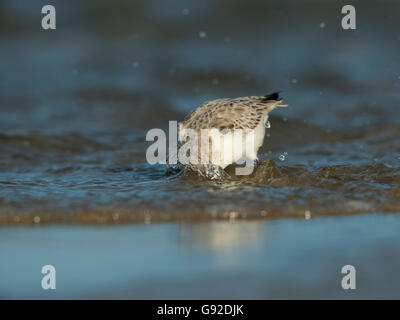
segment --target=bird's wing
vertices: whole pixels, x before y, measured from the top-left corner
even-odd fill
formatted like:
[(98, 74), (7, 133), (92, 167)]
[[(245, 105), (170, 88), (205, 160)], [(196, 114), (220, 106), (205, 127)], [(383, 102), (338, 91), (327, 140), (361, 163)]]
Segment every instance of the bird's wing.
[(198, 124), (202, 121), (197, 121), (199, 120), (203, 120), (205, 121), (208, 117), (219, 105), (223, 104), (224, 101), (229, 99), (217, 99), (215, 100), (205, 102), (195, 109), (188, 114), (181, 123), (184, 127), (189, 128), (195, 128), (197, 123)]
[(258, 111), (249, 104), (240, 102), (233, 99), (219, 99), (204, 103), (188, 115), (182, 122), (182, 128), (189, 128), (197, 130), (200, 129), (206, 129), (215, 128), (219, 130), (230, 129), (240, 129), (253, 128), (258, 124), (262, 117), (263, 111), (261, 110)]
[(240, 102), (230, 101), (232, 102), (225, 103), (219, 106), (214, 112), (210, 122), (210, 127), (215, 128), (219, 130), (230, 129), (236, 130), (237, 129), (254, 129), (259, 123), (263, 119), (263, 115), (265, 114), (264, 110), (258, 110), (251, 104)]
[(229, 129), (254, 129), (261, 121), (265, 121), (265, 116), (276, 107), (283, 107), (287, 105), (282, 104), (282, 98), (280, 98), (278, 92), (264, 96), (253, 96), (230, 99), (230, 98), (219, 99), (203, 103), (203, 104), (189, 114), (182, 123), (182, 128), (201, 129), (206, 129), (215, 128), (220, 130)]

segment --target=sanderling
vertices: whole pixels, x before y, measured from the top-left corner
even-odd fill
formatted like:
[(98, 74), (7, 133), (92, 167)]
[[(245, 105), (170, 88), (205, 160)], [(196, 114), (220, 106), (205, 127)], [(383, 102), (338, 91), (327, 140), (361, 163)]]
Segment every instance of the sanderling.
[[(286, 107), (287, 105), (282, 103), (283, 100), (277, 92), (261, 96), (253, 96), (234, 98), (225, 98), (213, 100), (204, 103), (187, 115), (185, 119), (179, 124), (178, 133), (178, 139), (180, 146), (188, 141), (187, 131), (194, 131), (199, 138), (204, 130), (213, 130), (211, 134), (207, 137), (210, 143), (206, 148), (206, 157), (212, 165), (223, 169), (229, 165), (243, 158), (249, 159), (253, 161), (258, 161), (257, 152), (263, 143), (266, 125), (269, 126), (268, 117), (269, 112), (278, 107)], [(193, 167), (197, 168), (205, 164), (200, 161), (201, 155), (205, 152), (202, 143), (198, 157), (199, 161)], [(214, 138), (222, 139), (223, 143), (214, 144)], [(231, 140), (224, 140), (232, 131)], [(242, 134), (234, 135), (238, 130)], [(200, 137), (196, 143), (200, 146)], [(212, 150), (210, 154), (210, 144)], [(232, 155), (227, 157), (228, 154)]]

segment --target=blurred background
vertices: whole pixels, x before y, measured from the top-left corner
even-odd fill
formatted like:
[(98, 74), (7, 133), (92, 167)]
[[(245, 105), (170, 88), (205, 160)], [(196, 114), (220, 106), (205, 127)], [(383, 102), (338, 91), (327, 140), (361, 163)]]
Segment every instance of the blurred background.
[[(378, 1), (351, 1), (356, 10), (357, 30), (343, 30), (341, 8), (348, 3), (344, 1), (283, 0), (279, 1), (242, 1), (88, 0), (82, 1), (0, 0), (0, 216), (1, 236), (0, 297), (52, 297), (35, 290), (34, 271), (53, 259), (67, 271), (73, 269), (71, 257), (82, 262), (85, 268), (81, 279), (90, 279), (79, 289), (61, 292), (59, 297), (88, 297), (121, 297), (116, 290), (130, 276), (125, 293), (130, 297), (204, 297), (213, 287), (214, 297), (268, 298), (281, 297), (346, 297), (337, 285), (340, 267), (356, 256), (360, 265), (369, 265), (363, 276), (367, 279), (379, 273), (383, 277), (365, 286), (359, 297), (398, 296), (397, 276), (400, 238), (393, 230), (399, 223), (396, 213), (400, 212), (400, 3), (394, 0)], [(147, 131), (155, 127), (167, 129), (169, 120), (182, 120), (187, 113), (205, 101), (217, 98), (260, 95), (280, 90), (289, 108), (273, 112), (260, 157), (264, 162), (252, 176), (225, 182), (218, 185), (189, 176), (167, 177), (162, 166), (150, 166), (145, 159)], [(41, 9), (46, 3), (56, 7), (56, 30), (43, 30)], [(7, 278), (16, 272), (17, 263), (26, 276), (16, 285)], [(110, 272), (113, 267), (104, 261), (120, 261), (119, 280), (112, 279)], [(225, 276), (231, 287), (208, 280)], [(108, 229), (83, 229), (87, 225), (108, 225)], [(139, 223), (123, 230), (110, 225)], [(66, 287), (75, 278), (71, 275), (63, 279)], [(55, 223), (79, 225), (72, 227), (55, 227)], [(310, 267), (323, 271), (306, 275)], [(156, 292), (160, 282), (164, 284), (158, 296)], [(146, 276), (154, 282), (149, 290)], [(143, 261), (136, 269), (132, 267), (138, 260)], [(94, 272), (101, 260), (105, 265)], [(192, 281), (199, 285), (189, 290)], [(341, 219), (354, 214), (368, 214)], [(299, 263), (302, 276), (296, 273)], [(294, 222), (284, 218), (301, 218)], [(159, 260), (151, 255), (158, 251)], [(283, 219), (273, 223), (270, 218)], [(163, 254), (158, 248), (165, 244)], [(220, 225), (216, 220), (228, 220)], [(300, 242), (304, 250), (297, 251)]]
[(353, 3), (357, 11), (357, 30), (343, 30), (341, 26), (341, 9), (345, 2), (337, 1), (240, 1), (112, 1), (51, 1), (57, 12), (57, 30), (45, 30), (41, 29), (41, 9), (46, 1), (2, 0), (1, 5), (0, 25), (1, 47), (1, 126), (3, 133), (39, 131), (48, 133), (106, 131), (123, 127), (149, 127), (183, 115), (205, 100), (226, 96), (259, 95), (280, 89), (293, 108), (286, 111), (290, 117), (327, 126), (363, 125), (367, 120), (370, 125), (398, 117), (399, 79), (399, 5), (397, 1), (384, 1), (377, 5), (375, 1), (357, 1)]

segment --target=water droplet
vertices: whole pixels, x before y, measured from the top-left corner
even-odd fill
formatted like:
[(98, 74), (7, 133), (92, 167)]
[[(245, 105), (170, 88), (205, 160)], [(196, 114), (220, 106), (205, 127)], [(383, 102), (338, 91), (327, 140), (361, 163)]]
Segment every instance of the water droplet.
[(305, 219), (308, 220), (311, 218), (311, 211), (307, 210), (305, 212)]
[(284, 161), (286, 157), (284, 156), (286, 155), (281, 154), (279, 157), (279, 158), (280, 161)]
[(267, 137), (269, 138), (270, 137), (270, 133), (267, 133)]
[(290, 81), (294, 84), (297, 84), (298, 80), (297, 79), (293, 79)]
[(265, 128), (270, 129), (271, 127), (271, 125), (269, 121), (268, 120), (265, 124)]
[(190, 10), (186, 8), (182, 10), (182, 14), (186, 16), (190, 14)]
[(320, 23), (320, 28), (325, 28), (326, 24), (323, 22)]
[(216, 78), (215, 77), (212, 81), (213, 86), (214, 85), (218, 85), (219, 84), (219, 80)]
[(139, 62), (135, 61), (132, 63), (133, 68), (134, 67), (135, 68), (139, 67)]
[(199, 37), (202, 39), (206, 38), (207, 37), (207, 33), (203, 31), (200, 31), (199, 33)]
[(287, 117), (284, 117), (283, 120), (285, 122), (287, 122)]

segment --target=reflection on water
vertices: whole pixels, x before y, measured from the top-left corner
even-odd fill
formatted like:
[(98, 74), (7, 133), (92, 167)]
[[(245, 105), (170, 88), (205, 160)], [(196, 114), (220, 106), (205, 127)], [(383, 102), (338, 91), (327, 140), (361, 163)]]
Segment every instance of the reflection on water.
[[(400, 64), (400, 2), (353, 1), (360, 22), (356, 31), (343, 31), (340, 27), (340, 7), (336, 2), (294, 1), (187, 0), (183, 2), (158, 0), (134, 1), (119, 0), (51, 1), (57, 10), (57, 29), (50, 32), (40, 29), (42, 1), (2, 0), (0, 8), (0, 298), (128, 298), (195, 299), (330, 298), (399, 298), (400, 242)], [(250, 177), (234, 177), (232, 167), (226, 169), (231, 178), (216, 183), (188, 174), (167, 176), (162, 165), (151, 166), (146, 163), (146, 132), (153, 128), (168, 129), (168, 120), (182, 120), (189, 111), (205, 101), (217, 98), (260, 95), (281, 89), (289, 107), (272, 115), (260, 156), (261, 163)], [(341, 290), (341, 267), (348, 264), (357, 267), (358, 291), (350, 293)], [(45, 264), (55, 265), (57, 272), (57, 291), (42, 291), (40, 269)]]
[[(278, 217), (302, 217), (309, 211), (312, 217), (365, 212), (400, 212), (400, 142), (399, 19), (394, 12), (399, 12), (399, 3), (391, 1), (379, 6), (373, 1), (354, 1), (359, 17), (369, 22), (348, 33), (340, 28), (338, 4), (292, 1), (276, 2), (255, 1), (250, 4), (239, 1), (191, 1), (167, 3), (157, 0), (133, 2), (117, 0), (111, 4), (106, 1), (54, 1), (60, 24), (54, 33), (41, 30), (37, 21), (42, 3), (35, 0), (23, 4), (19, 1), (2, 1), (0, 13), (0, 93), (0, 225), (60, 223), (89, 224), (120, 224), (137, 222), (186, 221), (228, 219), (233, 211), (239, 219)], [(153, 127), (167, 129), (168, 120), (181, 120), (191, 110), (204, 101), (220, 97), (260, 95), (280, 89), (290, 107), (275, 114), (260, 152), (261, 165), (251, 177), (233, 178), (218, 185), (192, 176), (167, 177), (162, 166), (150, 166), (145, 162), (146, 132)]]
[[(140, 224), (116, 227), (53, 226), (33, 228), (16, 227), (2, 228), (0, 236), (0, 298), (107, 298), (206, 299), (325, 298), (400, 298), (399, 274), (400, 262), (400, 239), (399, 234), (400, 220), (398, 214), (373, 214), (343, 217), (313, 218), (309, 220), (291, 219), (225, 222), (193, 223), (171, 223), (148, 225)], [(57, 290), (47, 292), (40, 287), (41, 267), (46, 264), (53, 264), (57, 273)], [(341, 289), (341, 267), (349, 263), (357, 268), (357, 290), (350, 292)]]
[(232, 211), (229, 216), (231, 222), (215, 222), (192, 224), (180, 224), (180, 239), (182, 248), (192, 248), (193, 246), (204, 247), (210, 249), (224, 250), (225, 248), (232, 249), (236, 247), (243, 246), (257, 242), (261, 232), (260, 227), (261, 221), (252, 221), (242, 222), (239, 224), (235, 223), (236, 213)]
[(194, 223), (181, 224), (179, 230), (179, 239), (181, 250), (185, 251), (207, 251), (212, 255), (213, 263), (228, 270), (236, 267), (242, 263), (243, 256), (238, 251), (243, 252), (246, 247), (248, 251), (253, 252), (258, 249), (258, 244), (268, 242), (267, 235), (263, 229), (261, 221), (248, 221), (237, 223), (235, 221), (237, 213), (233, 211), (229, 213), (229, 218), (230, 222), (224, 222), (218, 221), (216, 222), (192, 224)]

